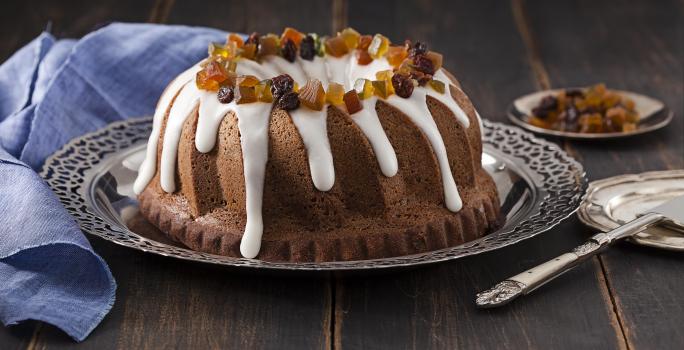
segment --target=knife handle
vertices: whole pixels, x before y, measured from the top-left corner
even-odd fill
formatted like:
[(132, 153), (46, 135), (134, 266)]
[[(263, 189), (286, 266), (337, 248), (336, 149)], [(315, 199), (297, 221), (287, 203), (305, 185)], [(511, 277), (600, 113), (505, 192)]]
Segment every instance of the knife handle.
[(489, 308), (504, 305), (521, 295), (525, 295), (529, 293), (592, 257), (616, 241), (635, 234), (664, 219), (663, 215), (649, 213), (611, 231), (594, 235), (586, 242), (576, 247), (570, 252), (566, 253), (503, 281), (487, 290), (477, 294), (476, 303), (478, 307)]

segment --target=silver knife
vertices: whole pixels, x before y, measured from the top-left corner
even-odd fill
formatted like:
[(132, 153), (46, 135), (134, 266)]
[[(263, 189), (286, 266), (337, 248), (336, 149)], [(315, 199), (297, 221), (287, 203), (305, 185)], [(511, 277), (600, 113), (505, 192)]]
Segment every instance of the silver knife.
[(665, 223), (684, 228), (684, 196), (679, 196), (648, 211), (643, 215), (611, 231), (594, 235), (586, 242), (576, 247), (571, 251), (505, 280), (487, 290), (477, 294), (476, 301), (477, 306), (483, 308), (490, 308), (505, 305), (521, 295), (526, 295), (548, 282), (566, 272), (600, 252), (616, 241), (632, 236), (653, 225)]

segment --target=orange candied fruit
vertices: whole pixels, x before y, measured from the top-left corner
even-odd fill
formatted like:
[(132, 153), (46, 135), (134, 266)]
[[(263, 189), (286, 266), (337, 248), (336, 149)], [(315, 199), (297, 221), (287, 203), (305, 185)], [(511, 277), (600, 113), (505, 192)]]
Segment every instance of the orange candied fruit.
[(244, 42), (241, 36), (237, 34), (233, 33), (230, 33), (228, 36), (227, 42), (233, 42), (235, 43), (237, 48), (241, 48), (244, 44)]
[(279, 50), (280, 40), (276, 35), (272, 34), (268, 34), (259, 38), (259, 45), (258, 56), (261, 57), (269, 55), (277, 55)]
[(359, 38), (359, 42), (357, 48), (357, 49), (362, 50), (368, 50), (368, 48), (373, 38), (369, 35), (364, 35)]
[(349, 114), (353, 114), (363, 109), (363, 106), (356, 91), (352, 89), (344, 94), (343, 99), (345, 105)]
[(326, 101), (331, 104), (335, 105), (339, 105), (344, 103), (343, 99), (344, 93), (344, 88), (341, 84), (335, 83), (329, 83), (328, 87), (328, 91), (326, 93)]
[(317, 79), (310, 80), (299, 90), (298, 95), (301, 104), (313, 110), (322, 110), (325, 104), (325, 92), (321, 82)]
[(284, 43), (288, 40), (286, 39), (291, 39), (298, 48), (300, 44), (305, 35), (302, 33), (290, 27), (286, 27), (282, 34), (280, 38), (280, 43)]
[(369, 64), (374, 60), (366, 50), (357, 49), (356, 51), (355, 49), (355, 54), (357, 61), (358, 65), (367, 65)]
[(387, 58), (388, 62), (391, 66), (396, 67), (400, 65), (408, 56), (408, 52), (405, 46), (389, 46), (387, 53)]
[(240, 56), (247, 59), (253, 60), (256, 58), (257, 50), (257, 45), (254, 43), (243, 44), (242, 50)]
[(349, 50), (344, 40), (339, 36), (326, 39), (325, 44), (325, 52), (335, 57), (340, 57), (348, 53)]
[(196, 78), (196, 83), (198, 88), (201, 89), (213, 91), (217, 91), (219, 87), (219, 84), (228, 79), (228, 74), (222, 65), (215, 61), (209, 61), (205, 67), (197, 73)]

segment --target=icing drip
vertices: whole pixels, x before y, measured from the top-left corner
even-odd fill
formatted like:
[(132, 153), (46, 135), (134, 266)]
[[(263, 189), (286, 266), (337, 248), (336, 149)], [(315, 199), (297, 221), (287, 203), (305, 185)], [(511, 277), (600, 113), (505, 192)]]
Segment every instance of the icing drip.
[(375, 154), (380, 168), (383, 174), (388, 177), (394, 176), (398, 171), (398, 162), (396, 154), (379, 120), (375, 106), (378, 99), (374, 97), (362, 101), (364, 109), (352, 115), (352, 119), (365, 135), (369, 142)]
[(409, 99), (405, 99), (392, 94), (386, 101), (401, 111), (425, 134), (429, 141), (439, 164), (442, 180), (445, 198), (446, 207), (453, 212), (461, 210), (462, 204), (455, 181), (452, 174), (448, 160), (445, 146), (436, 124), (427, 106), (426, 97), (428, 94), (427, 88), (417, 87)]
[[(444, 104), (453, 112), (457, 119), (463, 126), (467, 128), (470, 124), (469, 119), (467, 115), (452, 96), (449, 88), (442, 94), (435, 91), (430, 88), (426, 88), (428, 95), (435, 98)], [(434, 76), (433, 79), (438, 80), (445, 84), (446, 87), (449, 87), (453, 85), (441, 68)]]
[(306, 148), (312, 180), (316, 188), (321, 191), (327, 191), (331, 189), (334, 184), (335, 179), (335, 175), (332, 155), (327, 133), (327, 108), (320, 111), (311, 110), (306, 108), (299, 108), (289, 112), (293, 122), (297, 128), (299, 133)]
[(194, 76), (201, 68), (197, 64), (182, 73), (169, 84), (162, 94), (156, 108), (153, 119), (153, 128), (148, 141), (144, 160), (138, 170), (138, 174), (133, 187), (135, 194), (140, 194), (145, 188), (154, 176), (156, 171), (157, 153), (157, 146), (164, 117), (174, 96), (187, 82), (191, 80)]
[[(302, 68), (297, 62), (290, 62), (281, 57), (277, 56), (268, 56), (264, 58), (264, 63), (275, 66), (277, 70), (281, 74), (285, 73), (289, 75), (297, 82), (301, 85), (306, 82), (307, 78), (306, 74)], [(262, 76), (261, 79), (266, 78)], [(272, 76), (266, 77), (271, 78)], [(262, 66), (264, 65), (262, 62)]]
[(183, 87), (172, 106), (167, 120), (162, 149), (160, 169), (160, 181), (162, 189), (168, 193), (172, 193), (176, 190), (175, 179), (175, 171), (178, 147), (183, 125), (186, 119), (199, 102), (199, 91), (195, 84), (191, 81)]
[(302, 67), (306, 74), (309, 79), (313, 78), (317, 79), (321, 82), (324, 87), (327, 87), (329, 83), (328, 74), (324, 58), (316, 56), (312, 61), (297, 59), (297, 60)]
[(339, 57), (325, 56), (325, 59), (324, 59), (327, 71), (327, 75), (330, 82), (331, 81), (336, 82), (344, 85), (346, 91), (350, 90), (353, 87), (349, 85), (348, 78), (348, 65), (350, 57), (353, 57), (353, 55), (344, 55), (346, 56)]

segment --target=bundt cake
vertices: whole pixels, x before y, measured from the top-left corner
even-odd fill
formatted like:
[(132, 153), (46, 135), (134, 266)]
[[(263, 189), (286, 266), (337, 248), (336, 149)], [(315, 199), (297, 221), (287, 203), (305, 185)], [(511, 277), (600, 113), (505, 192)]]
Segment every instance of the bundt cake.
[(225, 44), (209, 44), (209, 57), (181, 74), (169, 84), (158, 102), (145, 156), (134, 185), (142, 214), (163, 232), (192, 249), (215, 254), (275, 261), (305, 262), (371, 259), (419, 253), (457, 245), (481, 237), (498, 226), (499, 205), (495, 185), (481, 165), (481, 127), (479, 116), (456, 80), (442, 68), (442, 56), (419, 42), (394, 46), (384, 35), (364, 36), (349, 28), (331, 37), (321, 37), (286, 28), (282, 35), (229, 35)]

